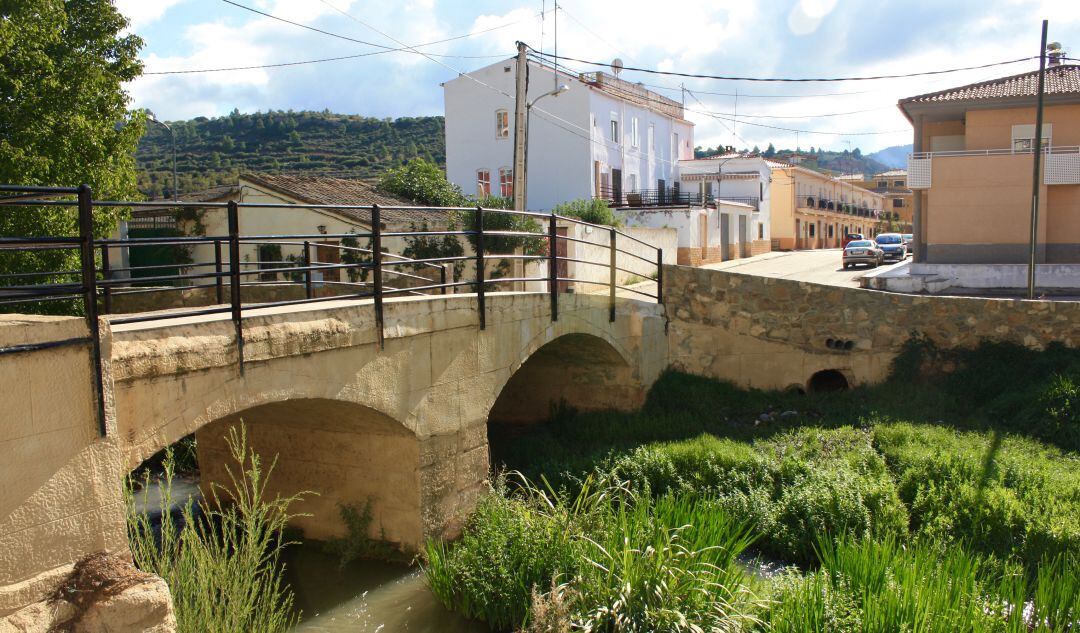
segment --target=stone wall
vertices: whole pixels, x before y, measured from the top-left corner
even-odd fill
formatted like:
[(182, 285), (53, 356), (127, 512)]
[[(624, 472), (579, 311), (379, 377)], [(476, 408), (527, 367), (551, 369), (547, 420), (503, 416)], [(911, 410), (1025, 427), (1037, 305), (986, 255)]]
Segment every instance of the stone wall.
[(743, 386), (762, 388), (804, 387), (814, 372), (836, 368), (853, 384), (878, 382), (887, 377), (892, 360), (915, 331), (945, 348), (972, 347), (984, 340), (1009, 341), (1037, 348), (1056, 341), (1072, 347), (1080, 344), (1080, 302), (1025, 301), (1008, 299), (915, 296), (815, 284), (705, 269), (665, 266), (664, 300), (668, 311), (670, 363), (676, 368), (732, 381)]

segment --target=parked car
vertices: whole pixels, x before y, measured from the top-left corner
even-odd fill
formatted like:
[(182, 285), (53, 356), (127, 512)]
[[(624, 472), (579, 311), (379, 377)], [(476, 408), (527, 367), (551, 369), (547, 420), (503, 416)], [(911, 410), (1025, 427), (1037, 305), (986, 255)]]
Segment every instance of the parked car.
[(846, 245), (843, 252), (843, 268), (847, 269), (857, 264), (866, 264), (873, 268), (878, 266), (884, 262), (884, 251), (872, 240), (864, 240), (853, 240)]
[(852, 241), (857, 240), (864, 240), (865, 238), (864, 234), (854, 233), (849, 233), (845, 235), (843, 242), (842, 247), (846, 248), (848, 244)]
[(913, 234), (909, 233), (904, 233), (906, 234), (901, 234), (902, 239), (904, 244), (907, 246), (909, 251), (911, 250), (911, 245), (913, 241)]
[(882, 233), (875, 238), (875, 241), (884, 254), (884, 259), (889, 260), (901, 261), (907, 257), (907, 246), (903, 241), (901, 234), (897, 233)]

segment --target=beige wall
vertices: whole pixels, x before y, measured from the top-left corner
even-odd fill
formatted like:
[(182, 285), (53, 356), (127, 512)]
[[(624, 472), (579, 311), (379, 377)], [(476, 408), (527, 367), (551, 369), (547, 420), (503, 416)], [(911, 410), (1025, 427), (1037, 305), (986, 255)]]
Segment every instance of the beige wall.
[[(803, 168), (792, 167), (773, 169), (773, 195), (771, 211), (771, 233), (780, 249), (807, 248), (836, 248), (840, 246), (845, 232), (857, 232), (869, 236), (873, 235), (877, 220), (872, 217), (863, 217), (834, 210), (807, 207), (806, 202), (807, 197), (821, 198), (866, 207), (873, 210), (887, 210), (884, 197), (848, 182), (843, 182), (829, 176)], [(810, 235), (808, 227), (814, 225), (814, 236)], [(832, 229), (831, 238), (829, 232), (830, 225)]]
[[(966, 149), (1002, 149), (1011, 147), (1012, 125), (1034, 124), (1036, 119), (1035, 107), (986, 110), (970, 110), (966, 112), (966, 123), (964, 130)], [(1044, 108), (1044, 124), (1052, 124), (1052, 134), (1051, 143), (1056, 146), (1071, 146), (1080, 145), (1080, 104), (1070, 105), (1048, 106)]]
[[(670, 267), (665, 270), (665, 302), (669, 316), (669, 361), (676, 368), (729, 381), (746, 388), (781, 389), (793, 386), (804, 387), (815, 372), (834, 368), (844, 374), (850, 384), (874, 383), (887, 377), (892, 360), (914, 332), (923, 334), (942, 348), (972, 347), (984, 340), (1007, 341), (1039, 349), (1055, 341), (1070, 347), (1080, 346), (1080, 303), (905, 295), (807, 283), (700, 268)], [(852, 350), (839, 352), (827, 345), (829, 341), (851, 341)]]
[[(71, 569), (73, 563), (95, 551), (128, 552), (120, 480), (125, 472), (110, 406), (108, 413), (109, 438), (99, 438), (93, 368), (88, 345), (76, 345), (0, 356), (0, 410), (4, 410), (0, 434), (0, 565), (0, 618), (44, 598)], [(2, 315), (0, 319), (0, 347), (87, 337), (88, 331), (82, 318)], [(109, 341), (102, 341), (106, 353)]]

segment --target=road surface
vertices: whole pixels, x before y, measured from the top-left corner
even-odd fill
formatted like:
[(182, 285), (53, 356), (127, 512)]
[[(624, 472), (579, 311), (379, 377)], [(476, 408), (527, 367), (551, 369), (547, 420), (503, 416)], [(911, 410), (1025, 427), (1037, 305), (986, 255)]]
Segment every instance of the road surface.
[[(873, 269), (861, 265), (855, 269), (843, 270), (841, 249), (814, 250), (781, 252), (772, 252), (754, 257), (707, 265), (706, 268), (807, 282), (850, 287), (859, 287), (859, 277)], [(891, 266), (897, 264), (885, 264)]]

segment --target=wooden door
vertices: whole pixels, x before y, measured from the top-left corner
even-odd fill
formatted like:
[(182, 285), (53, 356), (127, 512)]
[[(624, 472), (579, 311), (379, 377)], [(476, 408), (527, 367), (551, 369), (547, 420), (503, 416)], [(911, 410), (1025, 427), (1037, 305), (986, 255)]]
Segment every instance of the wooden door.
[(611, 177), (612, 183), (612, 195), (615, 205), (622, 205), (622, 174), (621, 169), (612, 169)]

